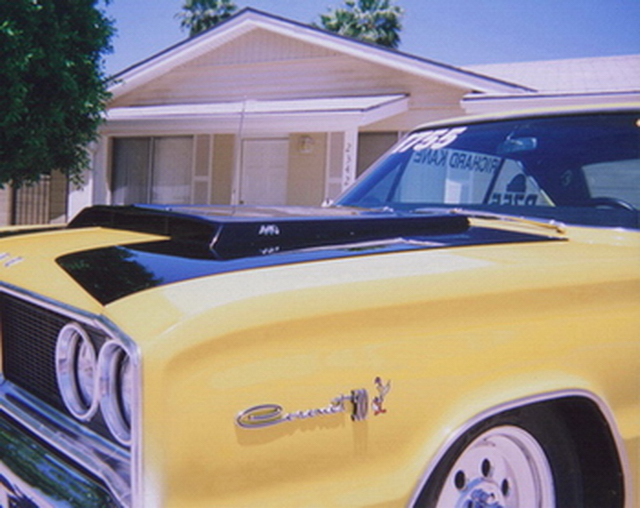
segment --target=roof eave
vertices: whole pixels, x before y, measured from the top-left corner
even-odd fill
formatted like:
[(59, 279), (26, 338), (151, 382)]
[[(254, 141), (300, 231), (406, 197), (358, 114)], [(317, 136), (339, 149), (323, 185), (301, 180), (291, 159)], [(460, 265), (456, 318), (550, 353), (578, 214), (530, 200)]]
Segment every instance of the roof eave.
[(374, 96), (308, 99), (299, 101), (257, 101), (211, 104), (127, 107), (113, 108), (106, 113), (106, 121), (100, 133), (110, 135), (137, 132), (141, 129), (150, 132), (169, 130), (175, 132), (184, 130), (210, 132), (213, 125), (219, 131), (237, 132), (241, 123), (245, 132), (271, 128), (276, 125), (308, 132), (316, 131), (321, 132), (335, 128), (356, 129), (394, 116), (406, 112), (408, 108), (408, 98), (403, 95), (391, 95), (387, 96)]

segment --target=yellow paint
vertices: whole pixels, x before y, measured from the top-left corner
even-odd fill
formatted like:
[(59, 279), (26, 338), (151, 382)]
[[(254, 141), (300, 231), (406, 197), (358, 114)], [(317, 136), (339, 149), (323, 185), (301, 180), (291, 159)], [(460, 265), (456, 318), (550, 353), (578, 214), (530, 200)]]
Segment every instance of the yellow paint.
[[(105, 230), (67, 231), (50, 237), (15, 237), (1, 242), (2, 249), (23, 257), (24, 262), (0, 271), (2, 280), (92, 312), (101, 312), (140, 346), (143, 373), (143, 466), (145, 495), (155, 507), (272, 506), (390, 507), (407, 505), (424, 471), (450, 436), (480, 414), (513, 401), (566, 390), (588, 391), (609, 405), (626, 446), (633, 477), (638, 478), (638, 445), (640, 438), (640, 233), (569, 227), (566, 241), (471, 247), (370, 256), (259, 269), (187, 281), (131, 295), (102, 308), (74, 285), (51, 260), (65, 252), (150, 238), (143, 235)], [(345, 413), (288, 422), (262, 429), (241, 429), (234, 422), (239, 412), (258, 404), (280, 404), (287, 413), (327, 407), (334, 398), (358, 388), (376, 396), (375, 377), (392, 381), (384, 413), (356, 423)]]

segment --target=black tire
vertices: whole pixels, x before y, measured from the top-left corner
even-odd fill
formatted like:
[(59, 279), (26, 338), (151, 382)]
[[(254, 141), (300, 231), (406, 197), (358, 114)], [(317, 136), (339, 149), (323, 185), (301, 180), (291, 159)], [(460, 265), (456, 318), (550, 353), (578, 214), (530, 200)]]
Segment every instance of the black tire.
[[(461, 497), (455, 502), (466, 503), (470, 506), (493, 506), (487, 501), (487, 505), (464, 500), (470, 499), (470, 489), (462, 488), (465, 481), (465, 472), (452, 470), (465, 451), (476, 456), (478, 438), (498, 435), (504, 431), (508, 435), (522, 435), (528, 441), (538, 443), (533, 447), (542, 451), (546, 461), (543, 467), (552, 478), (552, 488), (556, 508), (576, 508), (584, 506), (582, 476), (579, 458), (573, 441), (569, 438), (571, 434), (563, 422), (552, 409), (543, 405), (520, 408), (492, 417), (476, 425), (455, 442), (434, 470), (414, 506), (424, 508), (436, 508), (447, 483), (449, 493), (454, 488), (449, 484), (454, 481)], [(509, 479), (495, 478), (486, 481), (497, 483), (492, 488), (499, 489), (495, 506), (519, 506), (513, 499), (509, 500), (510, 489), (518, 489), (517, 485), (509, 485)], [(490, 488), (483, 489), (482, 495), (487, 495)], [(474, 473), (481, 476), (485, 473)]]

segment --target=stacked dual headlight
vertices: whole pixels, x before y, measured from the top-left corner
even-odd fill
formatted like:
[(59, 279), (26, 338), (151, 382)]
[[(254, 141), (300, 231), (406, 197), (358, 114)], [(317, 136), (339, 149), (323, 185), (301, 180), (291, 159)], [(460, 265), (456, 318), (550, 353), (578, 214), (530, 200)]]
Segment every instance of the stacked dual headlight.
[(134, 373), (133, 360), (122, 344), (114, 340), (108, 340), (97, 350), (88, 333), (80, 324), (73, 322), (63, 327), (59, 333), (56, 346), (56, 372), (59, 389), (66, 408), (78, 420), (88, 422), (100, 410), (111, 434), (122, 444), (128, 446), (131, 442), (132, 415), (133, 409)]

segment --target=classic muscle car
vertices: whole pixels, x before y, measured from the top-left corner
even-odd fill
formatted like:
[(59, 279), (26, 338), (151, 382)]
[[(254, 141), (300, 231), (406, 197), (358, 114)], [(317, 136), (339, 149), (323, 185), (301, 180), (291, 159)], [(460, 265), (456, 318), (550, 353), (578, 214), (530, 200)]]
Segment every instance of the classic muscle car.
[(0, 240), (0, 303), (2, 374), (0, 381), (0, 505), (4, 507), (61, 506), (180, 507), (435, 507), (496, 508), (519, 507), (631, 507), (638, 498), (640, 413), (640, 104), (504, 115), (422, 126), (405, 137), (333, 204), (316, 208), (281, 208), (149, 205), (88, 207), (63, 227), (36, 231), (5, 229)]

